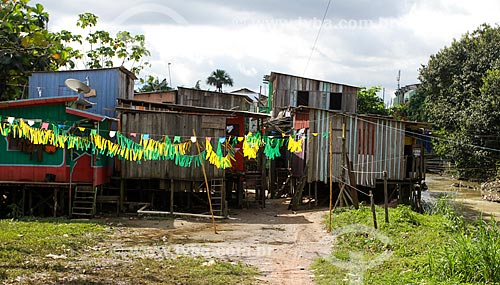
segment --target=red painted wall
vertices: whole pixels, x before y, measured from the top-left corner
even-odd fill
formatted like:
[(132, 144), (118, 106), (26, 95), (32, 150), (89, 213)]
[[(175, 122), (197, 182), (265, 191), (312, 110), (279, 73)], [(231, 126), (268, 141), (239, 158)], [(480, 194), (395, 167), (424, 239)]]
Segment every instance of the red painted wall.
[(46, 178), (46, 174), (52, 174), (56, 175), (56, 182), (66, 182), (66, 175), (65, 166), (56, 167), (36, 166), (0, 166), (0, 179), (4, 181), (17, 181), (40, 182), (44, 182)]
[[(69, 183), (70, 179), (70, 167), (65, 165), (58, 167), (34, 166), (0, 166), (0, 180), (5, 181), (41, 182), (45, 182), (47, 173), (55, 175), (55, 182)], [(72, 182), (91, 183), (94, 181), (94, 185), (100, 185), (110, 181), (111, 167), (103, 167), (91, 168), (91, 156), (87, 155), (83, 155), (78, 160), (73, 172)], [(93, 179), (95, 174), (95, 181)]]
[[(243, 142), (239, 142), (239, 143), (235, 145), (235, 159), (237, 160), (232, 162), (233, 166), (229, 171), (244, 171), (244, 159), (242, 147), (243, 146)], [(233, 118), (230, 118), (226, 119), (226, 125), (237, 125), (238, 129), (237, 136), (242, 137), (245, 135), (245, 129), (244, 118), (242, 117), (237, 117)]]

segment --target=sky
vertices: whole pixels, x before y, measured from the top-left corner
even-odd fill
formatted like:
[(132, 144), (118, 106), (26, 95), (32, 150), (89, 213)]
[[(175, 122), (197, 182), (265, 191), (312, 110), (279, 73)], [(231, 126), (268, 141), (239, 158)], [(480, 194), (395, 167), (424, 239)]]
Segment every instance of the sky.
[(67, 30), (83, 33), (75, 24), (79, 13), (90, 12), (99, 16), (97, 28), (114, 33), (125, 30), (135, 34), (145, 34), (147, 48), (152, 52), (148, 60), (152, 64), (142, 74), (156, 76), (161, 80), (170, 76), (173, 86), (193, 87), (199, 79), (203, 89), (214, 88), (205, 84), (206, 79), (214, 69), (224, 69), (234, 80), (234, 87), (224, 87), (224, 92), (246, 87), (258, 92), (262, 86), (264, 94), (266, 88), (262, 81), (263, 76), (273, 71), (311, 78), (357, 86), (380, 86), (385, 89), (385, 101), (389, 104), (397, 87), (398, 72), (401, 71), (400, 82), (401, 86), (418, 83), (418, 69), (426, 64), (431, 56), (467, 32), (471, 32), (484, 22), (493, 25), (499, 23), (500, 1), (496, 0), (331, 0), (324, 22), (321, 25), (329, 0), (256, 0), (252, 1), (240, 0), (126, 0), (116, 1), (90, 0), (82, 1), (32, 0), (30, 4), (41, 3), (50, 15), (49, 27), (51, 31)]

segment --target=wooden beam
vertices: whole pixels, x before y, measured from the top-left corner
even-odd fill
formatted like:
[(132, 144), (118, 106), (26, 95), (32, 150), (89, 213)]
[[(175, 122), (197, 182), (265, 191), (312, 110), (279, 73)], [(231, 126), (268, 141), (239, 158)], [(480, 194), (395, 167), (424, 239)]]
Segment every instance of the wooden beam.
[[(217, 234), (217, 232), (214, 214), (213, 215), (213, 210), (210, 193), (208, 181), (205, 168), (202, 157), (201, 150), (198, 140), (198, 137), (196, 140), (196, 143), (198, 151), (198, 155), (201, 161), (202, 170), (204, 177), (205, 184), (206, 186), (207, 196), (209, 204), (210, 212), (211, 213), (214, 230), (214, 233)], [(196, 132), (193, 128), (193, 133), (194, 137), (197, 137)]]
[(329, 209), (329, 217), (328, 221), (327, 232), (331, 232), (332, 211), (333, 205), (333, 153), (332, 155), (333, 147), (333, 135), (332, 118), (330, 118), (329, 127), (329, 188), (330, 192)]
[(351, 190), (351, 194), (353, 205), (356, 208), (354, 209), (359, 209), (359, 201), (358, 197), (356, 179), (355, 175), (352, 170), (353, 166), (351, 161), (350, 161), (348, 156), (346, 153), (346, 161), (349, 178), (350, 182)]

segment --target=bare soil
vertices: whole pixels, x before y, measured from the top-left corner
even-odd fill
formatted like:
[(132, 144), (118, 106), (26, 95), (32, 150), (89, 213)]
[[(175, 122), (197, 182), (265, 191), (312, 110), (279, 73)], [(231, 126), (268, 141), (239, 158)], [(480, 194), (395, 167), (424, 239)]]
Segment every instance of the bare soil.
[(217, 235), (210, 219), (176, 218), (155, 219), (133, 218), (120, 218), (107, 221), (112, 225), (118, 226), (118, 231), (108, 249), (116, 254), (121, 255), (125, 258), (143, 257), (160, 258), (169, 258), (181, 255), (199, 256), (230, 261), (240, 261), (257, 267), (262, 273), (256, 283), (261, 284), (313, 284), (313, 273), (308, 269), (316, 257), (329, 255), (332, 245), (330, 235), (324, 229), (323, 221), (328, 209), (319, 209), (294, 212), (287, 210), (288, 204), (284, 199), (268, 201), (265, 208), (258, 208), (235, 210), (231, 210), (230, 219), (216, 221)]
[[(113, 238), (102, 243), (96, 251), (103, 251), (115, 258), (126, 260), (142, 257), (148, 257), (157, 259), (168, 258), (185, 255), (192, 256), (199, 256), (210, 259), (220, 259), (232, 262), (242, 262), (255, 266), (263, 273), (257, 277), (256, 284), (313, 284), (313, 273), (308, 269), (316, 257), (326, 257), (331, 251), (333, 237), (325, 231), (323, 221), (328, 211), (324, 208), (311, 209), (295, 212), (287, 210), (288, 200), (268, 200), (265, 208), (231, 209), (230, 219), (216, 221), (217, 234), (215, 233), (211, 219), (193, 218), (124, 217), (108, 219), (107, 223), (113, 227), (115, 231)], [(482, 200), (478, 183), (468, 183), (443, 176), (431, 175), (426, 179), (430, 190), (423, 196), (437, 196), (445, 193), (453, 196), (464, 205), (465, 215), (472, 217), (493, 214), (498, 220), (500, 216), (500, 204)]]

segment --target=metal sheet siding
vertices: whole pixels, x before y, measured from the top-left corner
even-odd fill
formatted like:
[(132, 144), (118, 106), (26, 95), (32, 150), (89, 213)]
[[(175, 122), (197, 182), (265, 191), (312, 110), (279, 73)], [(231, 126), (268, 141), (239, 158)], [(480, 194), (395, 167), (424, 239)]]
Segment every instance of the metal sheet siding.
[[(308, 139), (308, 160), (310, 164), (308, 171), (308, 182), (318, 181), (327, 183), (329, 178), (329, 138), (322, 135), (327, 132), (333, 137), (333, 171), (334, 181), (341, 178), (342, 170), (342, 125), (345, 120), (346, 126), (346, 151), (350, 161), (352, 162), (357, 184), (369, 187), (375, 187), (376, 179), (383, 179), (382, 172), (386, 169), (389, 179), (400, 180), (404, 179), (403, 172), (404, 158), (403, 154), (404, 132), (404, 123), (380, 118), (373, 118), (351, 114), (342, 114), (320, 110), (310, 110), (310, 132), (319, 134)], [(329, 133), (329, 124), (331, 120), (333, 127), (333, 133)]]
[[(36, 98), (78, 95), (78, 93), (69, 89), (64, 85), (64, 81), (69, 78), (77, 79), (85, 83), (88, 77), (88, 84), (91, 89), (95, 89), (96, 93), (95, 97), (84, 98), (93, 103), (93, 106), (86, 111), (110, 117), (115, 117), (115, 113), (114, 109), (116, 105), (116, 98), (124, 98), (133, 99), (133, 89), (134, 83), (132, 79), (125, 73), (117, 69), (78, 70), (74, 71), (46, 72), (33, 73), (30, 77), (29, 84), (29, 98)], [(40, 94), (38, 90), (42, 90)]]

